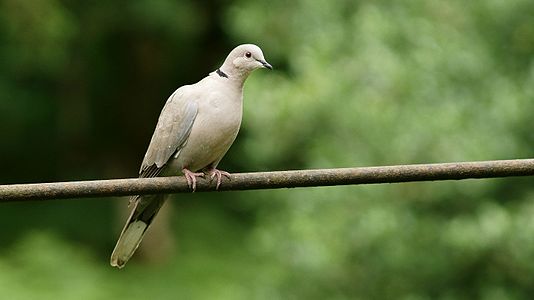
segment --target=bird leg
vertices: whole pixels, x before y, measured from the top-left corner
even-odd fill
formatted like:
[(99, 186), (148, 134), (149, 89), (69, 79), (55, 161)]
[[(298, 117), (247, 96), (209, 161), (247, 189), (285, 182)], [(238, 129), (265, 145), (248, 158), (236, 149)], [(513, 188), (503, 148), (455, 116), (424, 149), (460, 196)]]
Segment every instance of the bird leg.
[(183, 168), (182, 171), (187, 181), (188, 186), (192, 189), (193, 192), (195, 192), (196, 188), (196, 177), (204, 177), (205, 175), (204, 173), (200, 172), (196, 173), (191, 171), (186, 168)]
[(222, 176), (224, 176), (231, 180), (230, 176), (230, 173), (229, 173), (225, 171), (219, 170), (215, 168), (213, 168), (208, 170), (206, 174), (210, 176), (211, 179), (215, 179), (213, 178), (217, 177), (217, 182), (216, 189), (218, 190), (221, 184), (221, 180)]

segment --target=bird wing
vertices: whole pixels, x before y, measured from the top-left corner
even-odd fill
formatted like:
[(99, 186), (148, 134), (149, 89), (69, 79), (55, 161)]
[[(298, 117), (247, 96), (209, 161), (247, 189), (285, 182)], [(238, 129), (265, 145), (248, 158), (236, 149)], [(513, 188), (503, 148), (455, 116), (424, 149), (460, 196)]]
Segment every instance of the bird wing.
[(186, 90), (182, 87), (174, 92), (167, 101), (159, 117), (157, 125), (151, 140), (140, 169), (140, 177), (153, 177), (157, 176), (168, 161), (171, 156), (182, 149), (186, 142), (190, 134), (194, 122), (198, 112), (198, 103), (192, 99), (188, 99), (185, 94)]

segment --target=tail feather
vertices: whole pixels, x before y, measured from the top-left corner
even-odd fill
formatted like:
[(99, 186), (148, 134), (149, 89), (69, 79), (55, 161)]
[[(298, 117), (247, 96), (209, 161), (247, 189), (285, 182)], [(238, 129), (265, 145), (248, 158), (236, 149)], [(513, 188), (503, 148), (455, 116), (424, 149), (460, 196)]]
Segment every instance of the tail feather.
[(123, 229), (111, 256), (110, 264), (115, 267), (122, 268), (132, 256), (141, 243), (143, 237), (165, 200), (165, 195), (156, 195), (152, 196), (142, 196), (137, 199), (128, 219)]

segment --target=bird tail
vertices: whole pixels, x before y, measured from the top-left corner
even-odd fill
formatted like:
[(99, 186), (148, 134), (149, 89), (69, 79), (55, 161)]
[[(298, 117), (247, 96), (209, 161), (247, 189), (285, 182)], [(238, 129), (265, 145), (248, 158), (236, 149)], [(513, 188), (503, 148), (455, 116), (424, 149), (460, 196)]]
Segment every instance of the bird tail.
[(117, 242), (110, 259), (110, 264), (115, 267), (122, 268), (132, 256), (140, 244), (144, 235), (152, 222), (153, 219), (165, 201), (165, 195), (151, 195), (147, 196), (136, 196), (135, 203), (133, 208)]

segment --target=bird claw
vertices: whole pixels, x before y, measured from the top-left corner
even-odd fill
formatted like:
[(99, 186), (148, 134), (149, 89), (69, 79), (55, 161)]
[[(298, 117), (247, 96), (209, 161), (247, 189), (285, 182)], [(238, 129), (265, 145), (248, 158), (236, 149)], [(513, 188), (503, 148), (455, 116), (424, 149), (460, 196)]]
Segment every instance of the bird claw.
[(205, 174), (200, 172), (196, 173), (184, 168), (182, 171), (187, 181), (188, 186), (192, 189), (192, 193), (196, 191), (196, 177), (204, 177), (205, 175)]
[(209, 175), (212, 181), (216, 176), (217, 178), (216, 190), (218, 190), (221, 184), (222, 175), (228, 178), (228, 179), (232, 179), (230, 177), (230, 173), (225, 171), (219, 170), (214, 168), (208, 171), (207, 175)]

